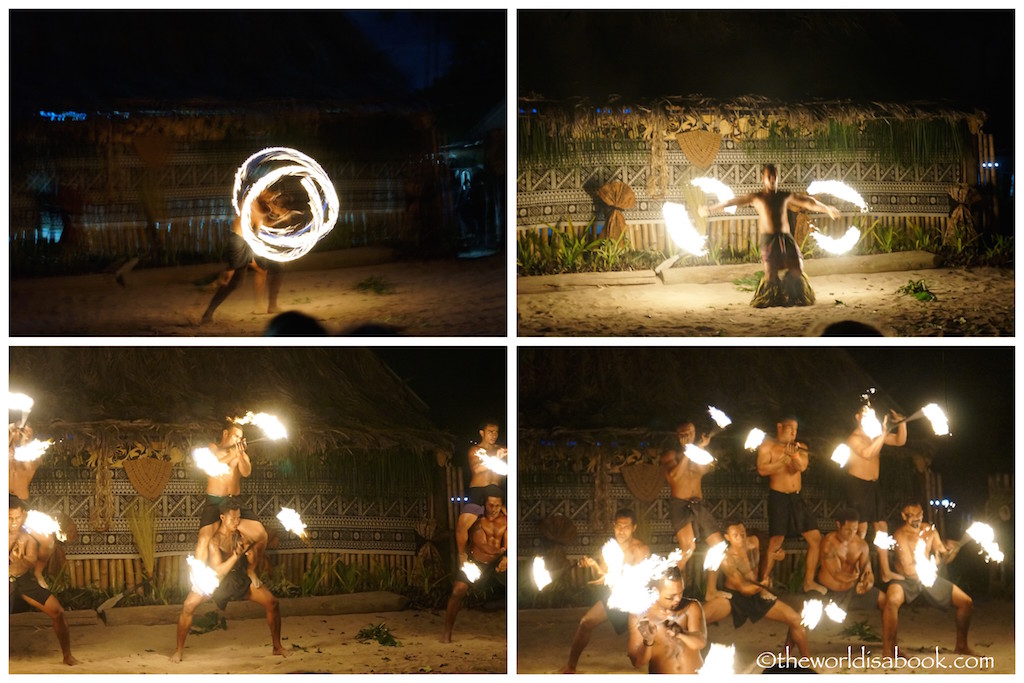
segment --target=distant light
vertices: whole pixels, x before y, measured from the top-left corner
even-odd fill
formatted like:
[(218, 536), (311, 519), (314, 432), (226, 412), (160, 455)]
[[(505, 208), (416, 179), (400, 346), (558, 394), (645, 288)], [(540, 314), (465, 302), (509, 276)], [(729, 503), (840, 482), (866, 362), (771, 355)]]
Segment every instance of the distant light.
[(531, 113), (535, 114), (539, 112), (538, 111), (536, 108), (532, 108), (534, 109), (531, 109)]
[(78, 112), (68, 111), (58, 113), (50, 111), (44, 111), (40, 110), (39, 115), (44, 118), (48, 118), (51, 122), (68, 120), (75, 121), (84, 121), (86, 118), (86, 114)]
[(623, 113), (628, 114), (629, 114), (633, 111), (631, 109), (627, 108), (623, 110)]
[(520, 114), (524, 114), (525, 112), (526, 111), (522, 108), (519, 108), (518, 113)]

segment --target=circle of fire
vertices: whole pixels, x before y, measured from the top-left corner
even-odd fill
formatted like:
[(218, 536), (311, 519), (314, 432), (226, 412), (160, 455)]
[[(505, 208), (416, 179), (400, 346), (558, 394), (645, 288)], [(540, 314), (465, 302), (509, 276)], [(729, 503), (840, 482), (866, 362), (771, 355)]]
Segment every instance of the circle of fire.
[[(316, 243), (332, 230), (337, 220), (339, 209), (339, 200), (335, 189), (323, 168), (313, 159), (297, 150), (285, 147), (272, 147), (261, 150), (249, 157), (236, 172), (232, 202), (243, 227), (242, 235), (255, 254), (279, 262), (292, 261), (308, 253)], [(308, 203), (305, 211), (297, 211), (272, 226), (263, 225), (251, 226), (251, 205), (259, 195), (280, 180), (287, 177), (297, 179), (307, 195)]]

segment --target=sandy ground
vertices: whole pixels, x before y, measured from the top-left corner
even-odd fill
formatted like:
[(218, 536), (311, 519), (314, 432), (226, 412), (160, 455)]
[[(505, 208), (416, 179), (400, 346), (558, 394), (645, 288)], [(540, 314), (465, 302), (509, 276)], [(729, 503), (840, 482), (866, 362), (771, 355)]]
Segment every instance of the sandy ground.
[[(956, 662), (952, 649), (955, 633), (953, 613), (925, 607), (905, 607), (900, 610), (899, 652), (908, 659), (907, 664), (891, 669), (850, 666), (847, 648), (851, 648), (854, 661), (865, 651), (864, 661), (881, 656), (880, 643), (869, 643), (842, 635), (843, 626), (825, 621), (809, 634), (810, 656), (832, 657), (816, 669), (821, 673), (1014, 673), (1013, 605), (1009, 603), (976, 601), (969, 641), (977, 655), (992, 659), (984, 663), (978, 660)], [(518, 613), (518, 673), (556, 673), (565, 663), (576, 627), (586, 608), (522, 610)], [(768, 664), (783, 650), (786, 631), (785, 625), (765, 620), (735, 629), (730, 616), (708, 628), (710, 643), (736, 644), (737, 673), (760, 673), (764, 667), (755, 663), (760, 654)], [(578, 673), (643, 673), (647, 671), (633, 669), (626, 653), (626, 635), (616, 635), (610, 624), (603, 624), (593, 632), (592, 639), (580, 658)], [(882, 619), (877, 611), (851, 610), (847, 617), (848, 623), (865, 621), (880, 636)], [(942, 666), (912, 666), (911, 657), (936, 659), (936, 649)], [(839, 667), (839, 656), (846, 656), (847, 660)]]
[[(1012, 336), (1014, 332), (1014, 271), (994, 268), (959, 269), (942, 268), (912, 271), (825, 275), (810, 278), (818, 300), (810, 307), (755, 309), (748, 306), (752, 293), (743, 291), (730, 282), (703, 284), (662, 284), (598, 287), (517, 295), (519, 336), (586, 336), (601, 337), (678, 336), (725, 337), (754, 336), (816, 336), (829, 323), (852, 319), (873, 325), (889, 336)], [(923, 279), (937, 301), (923, 302), (895, 292), (910, 281)]]
[[(348, 250), (310, 255), (295, 263), (296, 268), (286, 271), (279, 299), (280, 311), (296, 310), (315, 318), (333, 335), (361, 324), (374, 323), (400, 328), (402, 336), (506, 336), (506, 259), (500, 254), (484, 258), (417, 262), (379, 262), (370, 251)], [(217, 309), (213, 325), (195, 326), (213, 295), (212, 287), (198, 287), (193, 283), (220, 270), (222, 265), (207, 265), (139, 270), (128, 273), (125, 288), (118, 285), (111, 273), (15, 280), (11, 282), (10, 327), (11, 336), (262, 336), (271, 315), (255, 312), (252, 284), (247, 280)], [(356, 284), (377, 277), (390, 286), (390, 293), (380, 294), (356, 290)]]
[[(63, 666), (57, 641), (51, 627), (11, 627), (9, 673), (91, 673), (95, 674), (202, 673), (502, 673), (507, 670), (506, 611), (487, 612), (467, 609), (458, 614), (451, 645), (440, 643), (444, 614), (419, 611), (285, 617), (282, 624), (282, 644), (293, 653), (286, 658), (272, 655), (268, 627), (264, 619), (229, 619), (227, 629), (188, 637), (182, 662), (173, 664), (167, 659), (174, 649), (176, 625), (71, 626), (71, 651), (81, 664), (71, 667)], [(402, 646), (390, 647), (354, 640), (359, 630), (383, 621)]]

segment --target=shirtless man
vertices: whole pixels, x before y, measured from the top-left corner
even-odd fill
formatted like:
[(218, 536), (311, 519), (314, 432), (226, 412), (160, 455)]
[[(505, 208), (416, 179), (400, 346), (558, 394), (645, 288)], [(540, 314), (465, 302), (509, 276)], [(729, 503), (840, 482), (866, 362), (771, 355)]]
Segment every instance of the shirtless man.
[[(30, 426), (19, 427), (13, 423), (9, 423), (9, 493), (25, 504), (25, 509), (29, 510), (29, 486), (42, 462), (42, 457), (29, 461), (18, 461), (15, 457), (16, 448), (30, 443), (35, 436)], [(37, 558), (33, 573), (41, 588), (49, 588), (43, 573), (57, 542), (54, 534), (31, 533), (38, 544)]]
[[(507, 517), (503, 510), (503, 499), (498, 496), (487, 496), (484, 507), (484, 516), (480, 517), (470, 530), (469, 556), (472, 562), (480, 568), (481, 575), (475, 583), (481, 586), (492, 577), (504, 588), (506, 584), (507, 556)], [(472, 583), (461, 568), (454, 582), (453, 589), (446, 608), (444, 633), (441, 642), (450, 643), (454, 623), (464, 597)]]
[(882, 608), (885, 595), (874, 587), (874, 579), (867, 542), (858, 535), (858, 512), (851, 508), (845, 508), (838, 511), (836, 518), (837, 529), (827, 534), (822, 541), (820, 567), (817, 581), (826, 588), (839, 606), (845, 609), (854, 604)]
[(507, 459), (507, 449), (497, 444), (499, 427), (496, 421), (486, 421), (480, 429), (481, 442), (469, 449), (468, 457), (471, 474), (468, 492), (469, 502), (463, 505), (457, 522), (456, 537), (459, 565), (463, 564), (468, 558), (466, 547), (470, 529), (484, 513), (484, 503), (489, 494), (487, 486), (500, 487), (502, 476), (487, 468), (477, 453), (482, 450), (486, 455), (503, 459)]
[[(204, 324), (211, 322), (215, 311), (241, 283), (248, 267), (254, 270), (254, 293), (257, 309), (253, 312), (260, 313), (266, 285), (269, 278), (269, 293), (267, 314), (278, 313), (278, 297), (283, 281), (282, 264), (267, 258), (256, 256), (242, 235), (241, 217), (235, 216), (226, 248), (228, 268), (222, 272), (217, 281), (218, 287), (200, 322)], [(261, 225), (271, 226), (291, 219), (296, 212), (290, 208), (291, 198), (289, 193), (276, 192), (267, 188), (251, 204), (251, 229), (256, 230)]]
[(23, 528), (27, 511), (16, 496), (10, 495), (9, 500), (9, 606), (11, 613), (24, 611), (26, 606), (39, 610), (50, 617), (63, 655), (63, 661), (68, 667), (79, 663), (71, 654), (69, 631), (62, 606), (52, 593), (37, 582), (33, 574), (33, 569), (37, 563), (39, 542)]
[[(561, 669), (559, 673), (575, 673), (579, 658), (589, 642), (593, 630), (606, 621), (611, 623), (617, 634), (622, 634), (628, 626), (628, 613), (606, 606), (610, 592), (606, 591), (603, 599), (595, 603), (582, 618), (574, 635), (567, 665)], [(636, 514), (631, 510), (624, 508), (616, 511), (613, 530), (615, 540), (623, 552), (623, 564), (634, 566), (651, 555), (650, 548), (642, 541), (633, 536), (637, 527)], [(593, 569), (600, 577), (591, 583), (604, 583), (608, 568), (603, 558), (600, 562), (588, 556), (579, 561), (581, 565)]]
[[(704, 504), (702, 490), (702, 478), (712, 469), (713, 464), (699, 465), (684, 455), (685, 447), (695, 442), (696, 432), (693, 422), (685, 422), (678, 426), (676, 432), (678, 445), (663, 452), (660, 463), (662, 471), (670, 486), (671, 496), (669, 503), (670, 518), (679, 547), (684, 552), (679, 567), (681, 572), (696, 549), (696, 533), (699, 532), (709, 548), (723, 541), (718, 522)], [(719, 595), (717, 588), (717, 570), (709, 570), (706, 587), (706, 599), (710, 600)], [(711, 439), (705, 433), (697, 445), (701, 448), (706, 448)]]
[[(796, 209), (826, 213), (834, 220), (840, 217), (839, 210), (805, 194), (778, 191), (778, 173), (775, 165), (767, 164), (762, 169), (761, 177), (764, 187), (764, 191), (738, 196), (710, 207), (700, 206), (697, 213), (705, 217), (711, 212), (734, 206), (753, 206), (757, 213), (764, 275), (755, 292), (751, 305), (760, 308), (774, 306), (812, 305), (815, 301), (815, 295), (802, 269), (803, 263), (802, 254), (791, 233), (787, 212)], [(787, 269), (785, 279), (780, 283), (778, 274), (781, 269)]]
[[(860, 521), (858, 531), (861, 538), (865, 538), (869, 521), (873, 524), (872, 536), (879, 531), (887, 532), (884, 504), (878, 482), (880, 467), (880, 455), (883, 445), (896, 447), (903, 446), (907, 439), (907, 427), (903, 416), (893, 411), (883, 417), (881, 434), (873, 439), (865, 433), (861, 421), (870, 407), (866, 406), (855, 416), (856, 428), (846, 441), (850, 449), (850, 456), (846, 468), (847, 474), (843, 476), (843, 484), (847, 505), (858, 512)], [(889, 563), (888, 551), (883, 548), (878, 548), (880, 577), (883, 584), (903, 577), (892, 573)], [(891, 423), (898, 423), (896, 434), (888, 432)]]
[(707, 629), (704, 614), (699, 601), (683, 598), (683, 581), (678, 567), (671, 567), (659, 585), (659, 597), (643, 616), (629, 615), (629, 640), (627, 652), (634, 667), (639, 668), (647, 663), (649, 674), (695, 674), (703, 665), (701, 650), (707, 645)]
[(815, 517), (801, 497), (802, 473), (808, 467), (808, 454), (806, 445), (796, 441), (798, 422), (792, 418), (786, 418), (777, 424), (777, 438), (766, 437), (758, 449), (757, 462), (758, 474), (769, 477), (768, 515), (769, 519), (769, 546), (761, 583), (767, 587), (771, 586), (771, 569), (780, 552), (785, 537), (796, 534), (802, 535), (808, 544), (803, 592), (815, 591), (824, 594), (827, 589), (814, 580), (819, 558), (821, 536)]
[(744, 525), (738, 521), (730, 521), (727, 526), (725, 538), (729, 545), (719, 571), (725, 576), (725, 586), (731, 594), (731, 598), (719, 597), (704, 604), (705, 617), (708, 624), (715, 623), (732, 613), (734, 625), (738, 629), (748, 618), (752, 623), (764, 618), (788, 625), (788, 642), (796, 644), (802, 656), (809, 656), (806, 632), (801, 623), (801, 617), (793, 608), (778, 599), (762, 585), (756, 581), (755, 569), (758, 563), (758, 547), (747, 537)]
[[(247, 599), (264, 607), (272, 641), (274, 655), (288, 656), (292, 653), (284, 648), (280, 639), (281, 619), (278, 600), (266, 587), (252, 585), (245, 566), (255, 561), (253, 542), (241, 529), (241, 512), (239, 503), (234, 499), (228, 499), (221, 506), (220, 522), (216, 533), (209, 544), (209, 566), (216, 571), (221, 580), (217, 588), (210, 597), (220, 610), (224, 610), (231, 600)], [(191, 627), (195, 609), (207, 598), (193, 588), (185, 599), (177, 626), (177, 648), (169, 660), (176, 663), (181, 661), (185, 642)]]
[[(223, 430), (220, 444), (209, 443), (208, 448), (220, 461), (229, 467), (229, 473), (219, 476), (209, 476), (206, 491), (206, 502), (200, 513), (200, 528), (195, 557), (202, 562), (207, 562), (207, 550), (220, 522), (220, 506), (229, 497), (236, 497), (240, 495), (241, 478), (250, 476), (252, 469), (251, 460), (245, 449), (246, 445), (241, 426), (228, 420)], [(254, 513), (246, 508), (242, 508), (239, 529), (245, 536), (253, 541), (253, 561), (248, 563), (248, 574), (254, 588), (259, 588), (261, 584), (256, 572), (268, 539), (267, 531)]]
[(900, 511), (904, 524), (892, 534), (896, 544), (894, 551), (895, 568), (904, 578), (894, 580), (887, 585), (883, 614), (883, 655), (894, 657), (897, 643), (898, 611), (903, 604), (910, 604), (920, 597), (933, 606), (946, 609), (952, 606), (955, 610), (956, 636), (954, 652), (971, 655), (975, 654), (968, 644), (968, 631), (973, 610), (973, 601), (961, 588), (941, 577), (936, 577), (933, 586), (924, 586), (918, 575), (916, 552), (920, 543), (925, 557), (932, 558), (940, 565), (950, 562), (959, 550), (955, 543), (950, 541), (943, 543), (935, 529), (927, 524), (922, 524), (923, 511), (919, 503), (913, 502), (904, 505)]

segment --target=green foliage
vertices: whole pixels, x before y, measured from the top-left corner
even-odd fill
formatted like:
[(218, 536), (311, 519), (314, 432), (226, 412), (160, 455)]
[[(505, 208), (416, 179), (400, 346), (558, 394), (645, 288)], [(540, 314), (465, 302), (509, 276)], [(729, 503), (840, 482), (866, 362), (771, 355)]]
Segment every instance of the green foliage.
[(430, 562), (425, 562), (417, 566), (416, 570), (409, 573), (408, 582), (397, 591), (409, 599), (408, 607), (414, 609), (442, 609), (446, 604), (451, 593), (450, 582), (450, 574), (444, 571), (438, 563)]
[(843, 630), (841, 635), (845, 636), (851, 640), (859, 640), (865, 642), (881, 642), (882, 638), (866, 621), (854, 622), (847, 625)]
[(227, 630), (227, 625), (226, 618), (214, 609), (205, 614), (194, 616), (192, 626), (190, 630), (190, 634), (199, 635), (217, 630)]
[(285, 575), (285, 567), (282, 565), (276, 565), (268, 576), (260, 577), (263, 583), (273, 595), (280, 598), (291, 597), (297, 597), (301, 595), (301, 588), (290, 581)]
[(380, 295), (386, 295), (394, 293), (394, 286), (384, 276), (373, 275), (359, 282), (355, 287), (356, 291), (369, 292)]
[(733, 283), (740, 291), (753, 292), (764, 276), (764, 270), (759, 270), (753, 275), (735, 279), (734, 278)]
[(360, 630), (357, 634), (356, 639), (360, 642), (375, 640), (381, 645), (393, 647), (401, 646), (401, 644), (393, 635), (386, 624), (382, 622), (376, 625), (372, 624)]
[(897, 289), (897, 293), (912, 296), (920, 301), (932, 301), (938, 299), (928, 288), (924, 280), (909, 280), (907, 284)]

